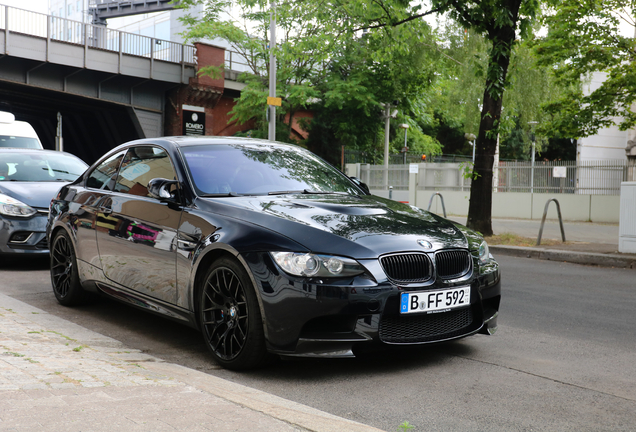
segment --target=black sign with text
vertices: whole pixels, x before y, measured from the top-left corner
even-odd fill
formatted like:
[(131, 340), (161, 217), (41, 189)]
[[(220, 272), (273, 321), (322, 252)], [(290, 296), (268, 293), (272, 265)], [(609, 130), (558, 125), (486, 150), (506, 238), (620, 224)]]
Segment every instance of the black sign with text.
[(183, 127), (182, 131), (183, 135), (205, 135), (205, 112), (199, 112), (183, 110)]

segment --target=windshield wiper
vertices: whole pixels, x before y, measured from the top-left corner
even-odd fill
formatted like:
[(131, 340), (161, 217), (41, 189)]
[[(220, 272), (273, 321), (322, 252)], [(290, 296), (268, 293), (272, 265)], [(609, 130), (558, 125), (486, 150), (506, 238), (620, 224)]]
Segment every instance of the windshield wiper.
[(349, 194), (345, 192), (329, 191), (317, 191), (305, 189), (301, 190), (297, 190), (279, 191), (273, 191), (268, 193), (268, 195), (274, 195), (295, 194), (332, 194), (345, 195), (349, 195)]
[(217, 197), (236, 197), (243, 196), (243, 195), (235, 193), (236, 192), (230, 192), (228, 193), (221, 193), (205, 194), (199, 195), (202, 197), (208, 197), (212, 198)]
[(303, 193), (308, 194), (328, 194), (345, 195), (349, 196), (350, 194), (346, 192), (332, 191), (318, 191), (308, 190), (304, 190)]
[(268, 195), (275, 195), (294, 194), (302, 194), (306, 192), (303, 190), (288, 190), (286, 191), (274, 191), (268, 192)]

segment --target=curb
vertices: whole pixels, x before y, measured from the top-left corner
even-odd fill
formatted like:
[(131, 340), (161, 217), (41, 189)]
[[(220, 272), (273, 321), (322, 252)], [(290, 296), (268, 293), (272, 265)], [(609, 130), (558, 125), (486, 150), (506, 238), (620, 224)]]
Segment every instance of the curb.
[(314, 432), (382, 432), (380, 429), (330, 414), (320, 410), (267, 393), (199, 371), (171, 363), (161, 362), (144, 364), (145, 369), (169, 376), (181, 382), (233, 403), (306, 430)]
[(631, 255), (609, 254), (586, 252), (578, 252), (549, 249), (540, 249), (528, 247), (497, 245), (489, 245), (490, 251), (498, 254), (510, 256), (565, 262), (604, 267), (609, 267), (631, 269), (636, 269), (636, 256)]

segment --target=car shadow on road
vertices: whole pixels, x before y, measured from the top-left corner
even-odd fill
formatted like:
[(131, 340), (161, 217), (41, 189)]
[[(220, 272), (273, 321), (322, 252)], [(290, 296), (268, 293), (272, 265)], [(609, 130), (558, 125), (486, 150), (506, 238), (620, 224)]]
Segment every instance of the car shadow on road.
[[(287, 357), (258, 370), (238, 372), (242, 375), (255, 379), (264, 379), (268, 381), (320, 382), (326, 379), (365, 377), (380, 374), (384, 375), (393, 373), (397, 374), (424, 369), (442, 364), (456, 357), (470, 357), (475, 348), (469, 344), (463, 343), (463, 340), (459, 340), (414, 347), (393, 347), (381, 350), (356, 353), (356, 357), (335, 359), (323, 358), (293, 358)], [(220, 375), (237, 373), (226, 371)], [(218, 371), (214, 374), (219, 375)]]
[(371, 351), (356, 352), (356, 357), (335, 359), (325, 358), (299, 358), (293, 357), (277, 358), (265, 366), (256, 370), (236, 372), (225, 370), (218, 365), (207, 351), (198, 331), (154, 314), (148, 313), (106, 297), (99, 297), (89, 305), (68, 309), (55, 304), (49, 306), (57, 309), (56, 314), (99, 333), (115, 338), (134, 348), (167, 361), (223, 377), (240, 376), (248, 379), (284, 382), (299, 380), (307, 382), (323, 380), (325, 378), (364, 376), (381, 373), (398, 373), (436, 366), (456, 357), (470, 357), (475, 348), (470, 344), (462, 342), (471, 338), (414, 347), (393, 347)]
[(17, 256), (5, 255), (0, 258), (0, 270), (7, 271), (45, 270), (49, 268), (49, 255), (21, 255)]

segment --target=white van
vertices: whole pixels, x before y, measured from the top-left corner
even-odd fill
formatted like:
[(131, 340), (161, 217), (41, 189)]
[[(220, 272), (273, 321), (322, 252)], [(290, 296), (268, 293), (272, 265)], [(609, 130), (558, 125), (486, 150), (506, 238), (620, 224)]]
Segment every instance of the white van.
[(29, 123), (15, 120), (15, 116), (11, 113), (5, 112), (0, 112), (0, 147), (12, 147), (25, 148), (42, 149), (43, 147), (34, 129)]

